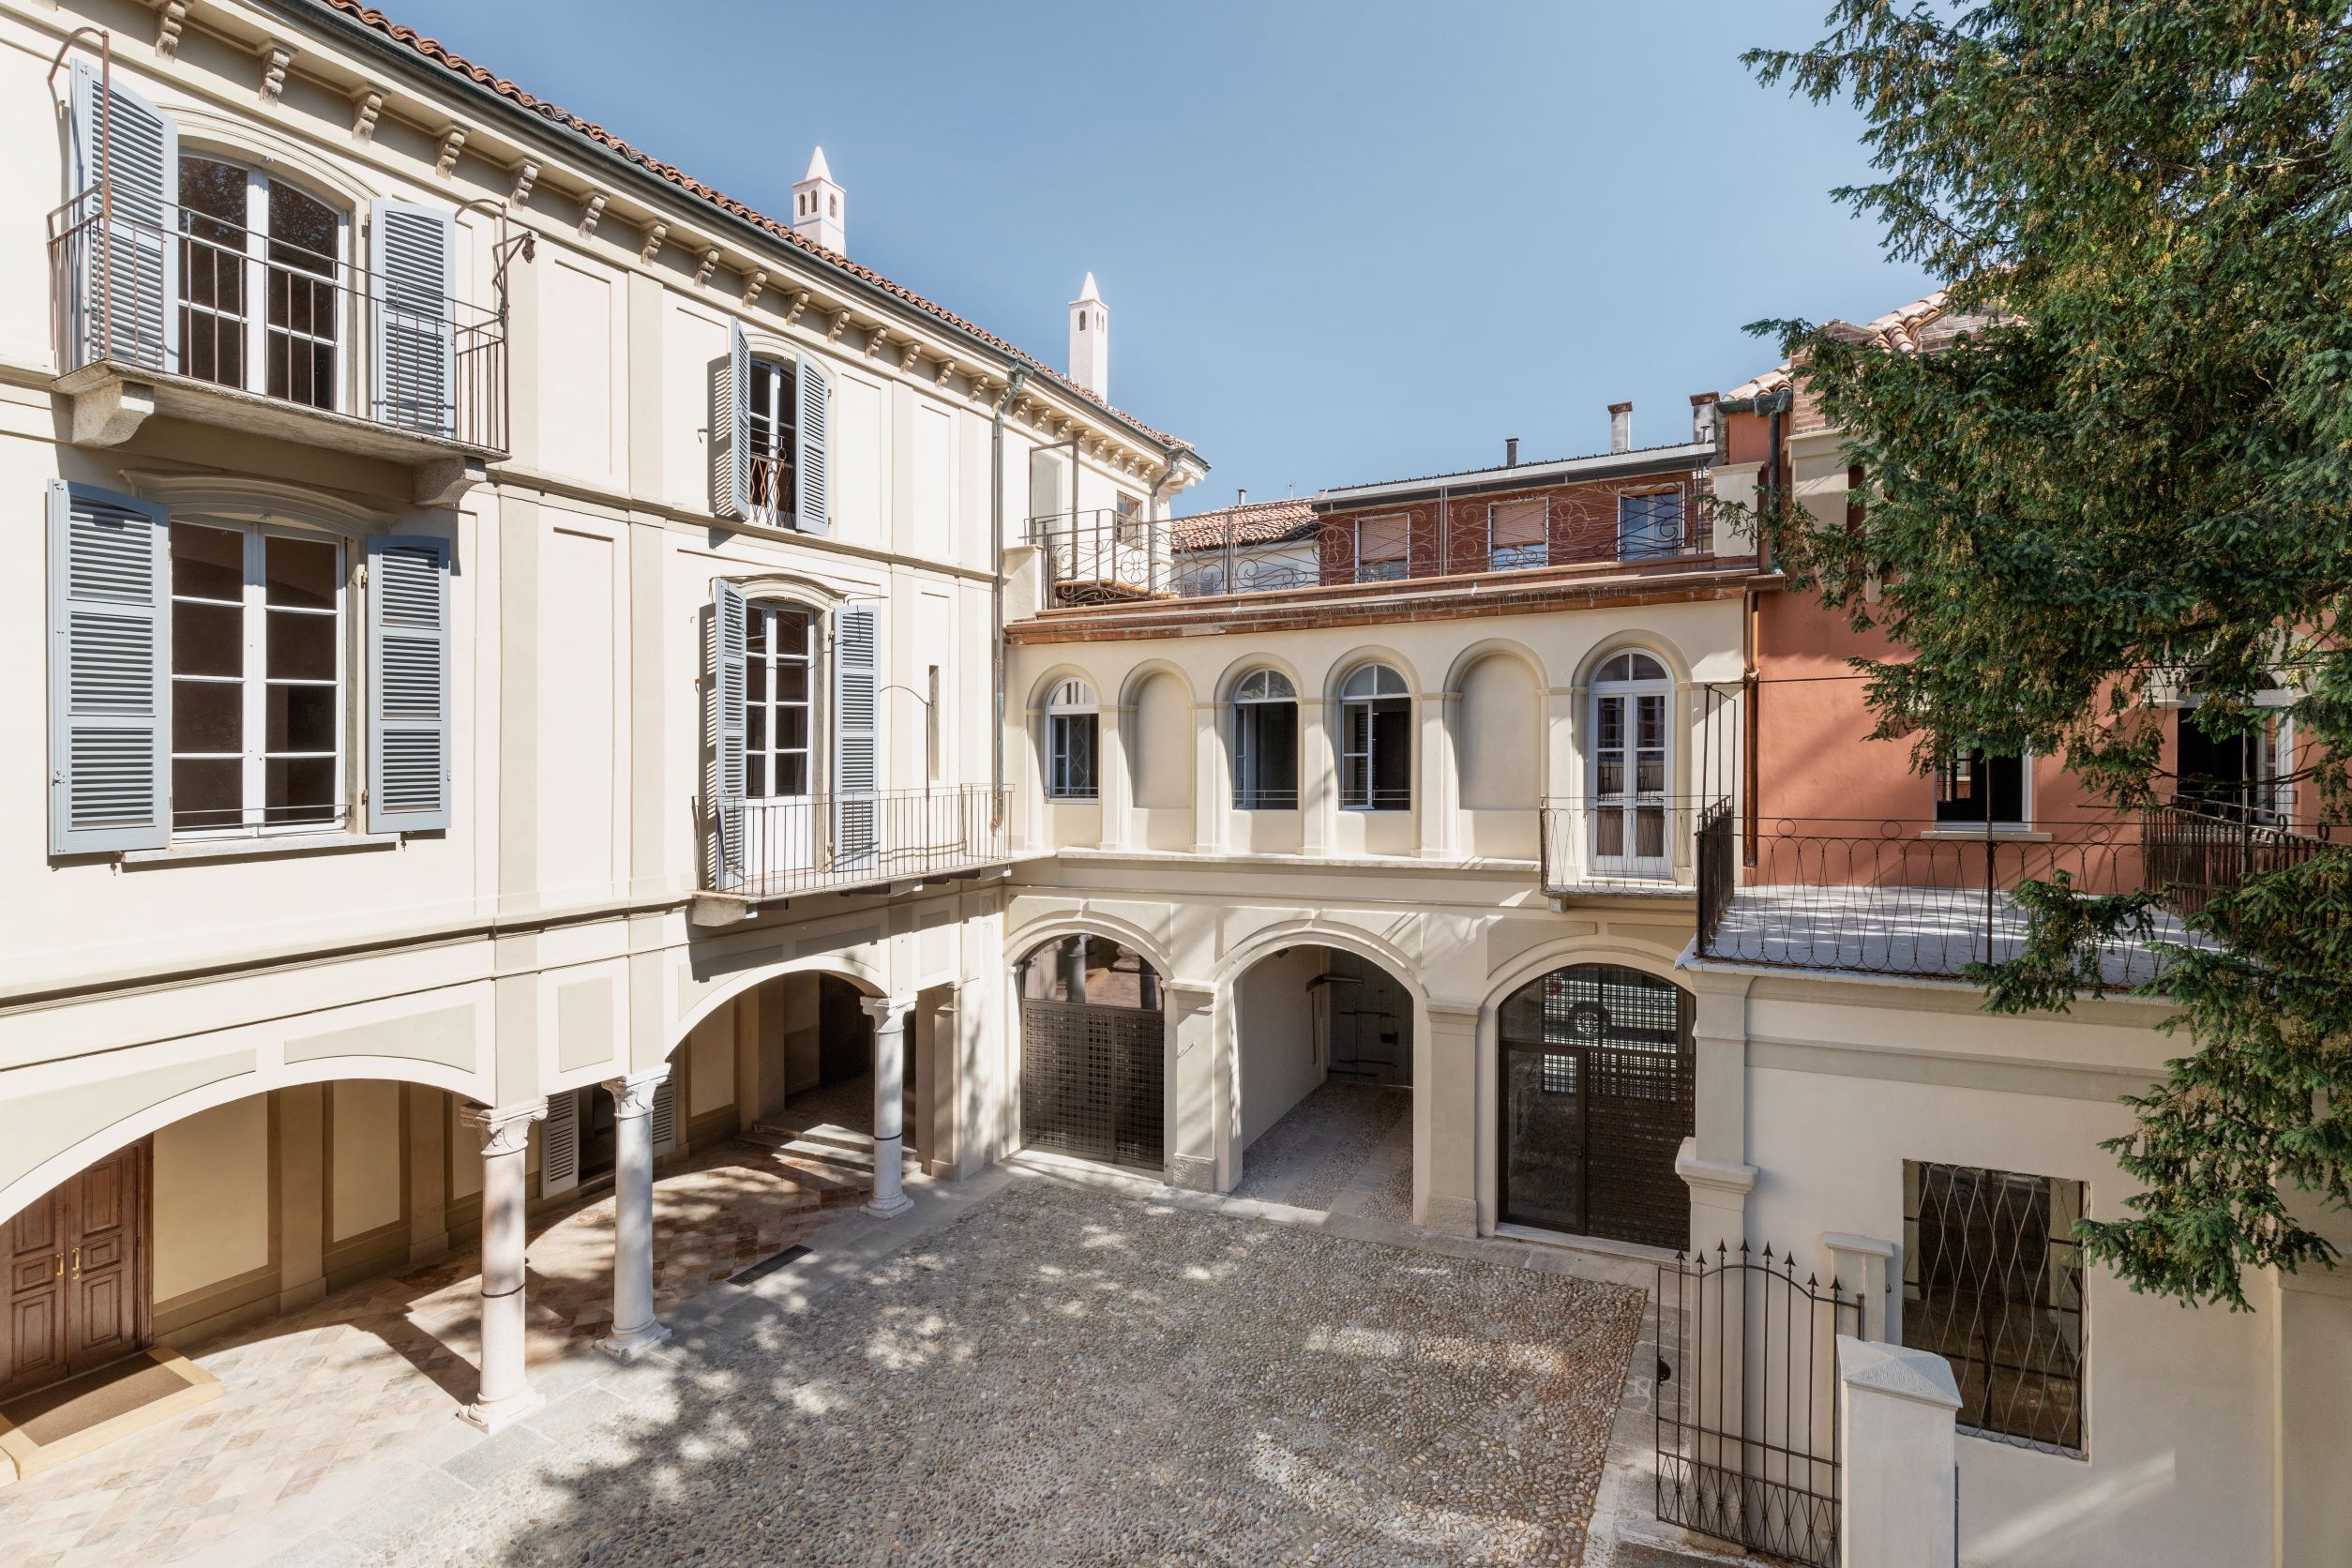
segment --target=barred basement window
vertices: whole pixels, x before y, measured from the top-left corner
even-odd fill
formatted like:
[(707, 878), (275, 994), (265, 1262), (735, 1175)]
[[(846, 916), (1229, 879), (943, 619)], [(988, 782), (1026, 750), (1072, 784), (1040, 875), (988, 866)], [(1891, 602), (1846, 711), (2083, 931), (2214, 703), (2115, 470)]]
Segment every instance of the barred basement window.
[(2077, 1457), (2087, 1456), (2081, 1383), (2085, 1349), (2084, 1276), (2072, 1223), (2085, 1212), (2085, 1186), (2079, 1182), (1927, 1162), (1904, 1162), (1906, 1216), (1903, 1343), (1944, 1356), (1953, 1367), (1962, 1398), (1958, 1423), (1977, 1435)]

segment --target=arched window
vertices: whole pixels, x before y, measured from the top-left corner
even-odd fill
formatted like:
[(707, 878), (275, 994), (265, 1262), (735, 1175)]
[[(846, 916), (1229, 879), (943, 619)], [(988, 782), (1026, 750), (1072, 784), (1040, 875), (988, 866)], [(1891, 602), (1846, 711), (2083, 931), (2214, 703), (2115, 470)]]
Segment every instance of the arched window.
[(1295, 689), (1287, 676), (1271, 670), (1260, 670), (1244, 676), (1235, 689), (1233, 700), (1233, 781), (1235, 808), (1244, 810), (1295, 809), (1298, 803), (1297, 774), (1298, 753), (1297, 704)]
[(1410, 807), (1410, 701), (1403, 677), (1392, 668), (1378, 663), (1360, 666), (1346, 678), (1341, 693), (1341, 807), (1360, 810), (1403, 810)]
[(325, 410), (340, 406), (340, 347), (346, 329), (339, 278), (345, 260), (345, 215), (287, 182), (217, 157), (188, 152), (179, 158), (181, 371), (196, 378)]
[(1593, 870), (1615, 875), (1663, 876), (1669, 872), (1666, 831), (1672, 767), (1670, 709), (1672, 684), (1661, 661), (1643, 652), (1625, 652), (1608, 658), (1596, 672), (1591, 685), (1591, 745)]
[(1055, 684), (1047, 704), (1047, 794), (1053, 800), (1093, 800), (1098, 794), (1096, 760), (1098, 751), (1099, 704), (1094, 689), (1084, 680), (1070, 678)]

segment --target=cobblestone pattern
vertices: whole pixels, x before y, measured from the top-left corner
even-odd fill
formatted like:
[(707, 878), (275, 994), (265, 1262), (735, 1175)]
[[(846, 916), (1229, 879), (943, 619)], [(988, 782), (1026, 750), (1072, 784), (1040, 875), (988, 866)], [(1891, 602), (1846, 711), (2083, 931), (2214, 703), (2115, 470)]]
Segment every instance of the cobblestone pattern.
[(1391, 1130), (1410, 1114), (1411, 1090), (1334, 1081), (1324, 1082), (1300, 1101), (1245, 1151), (1244, 1174), (1232, 1197), (1280, 1202), (1302, 1208), (1329, 1209), (1381, 1145)]
[(686, 1560), (892, 1564), (1576, 1563), (1644, 1300), (1639, 1289), (1042, 1184), (1010, 1190), (927, 1241), (829, 1287), (812, 1310), (770, 1307), (771, 1317), (683, 1354), (668, 1391), (497, 1480), (383, 1549), (382, 1561), (668, 1562)]

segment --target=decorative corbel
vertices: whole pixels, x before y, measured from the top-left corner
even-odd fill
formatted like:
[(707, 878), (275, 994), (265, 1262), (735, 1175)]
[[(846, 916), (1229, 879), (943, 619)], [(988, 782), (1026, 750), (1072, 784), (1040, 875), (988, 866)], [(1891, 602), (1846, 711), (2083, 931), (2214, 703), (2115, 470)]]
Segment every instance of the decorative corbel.
[(784, 325), (789, 328), (796, 324), (809, 305), (809, 295), (807, 290), (797, 290), (785, 311)]
[(825, 341), (829, 344), (837, 344), (850, 325), (850, 313), (846, 309), (835, 312), (825, 336)]
[(899, 368), (901, 373), (912, 374), (921, 354), (920, 343), (909, 342), (900, 359)]
[(515, 171), (516, 177), (509, 196), (509, 205), (519, 206), (527, 202), (542, 167), (536, 159), (524, 158)]
[(467, 132), (462, 127), (452, 126), (444, 134), (434, 171), (439, 177), (447, 178), (453, 173), (460, 152), (467, 139)]
[(158, 21), (155, 49), (158, 58), (174, 59), (188, 8), (187, 0), (163, 0), (158, 8)]
[(765, 270), (754, 268), (747, 276), (741, 302), (742, 309), (748, 310), (755, 308), (764, 289), (768, 275)]
[(957, 367), (957, 363), (951, 357), (938, 362), (934, 375), (935, 385), (944, 393), (947, 389), (947, 384)]
[(287, 72), (295, 53), (292, 48), (274, 40), (266, 40), (256, 51), (264, 68), (259, 95), (264, 101), (279, 101), (282, 93)]
[(668, 226), (665, 222), (656, 221), (645, 226), (638, 258), (641, 264), (650, 265), (661, 249), (668, 233)]
[(354, 139), (363, 142), (370, 141), (385, 99), (384, 92), (370, 87), (354, 95), (355, 116), (352, 132)]
[(580, 233), (584, 237), (593, 235), (596, 229), (608, 201), (607, 195), (599, 191), (593, 191), (584, 199)]
[(720, 250), (713, 246), (702, 252), (693, 281), (697, 288), (707, 283), (716, 269), (720, 259)]
[(865, 350), (866, 356), (870, 359), (874, 358), (890, 340), (890, 335), (883, 327), (877, 325), (868, 330)]

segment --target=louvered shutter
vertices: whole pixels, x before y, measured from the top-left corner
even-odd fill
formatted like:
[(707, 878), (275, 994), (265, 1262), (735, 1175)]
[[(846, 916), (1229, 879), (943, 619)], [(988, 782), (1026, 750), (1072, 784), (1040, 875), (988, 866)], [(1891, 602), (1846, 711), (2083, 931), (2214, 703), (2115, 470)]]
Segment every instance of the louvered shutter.
[[(77, 59), (72, 79), (74, 205), (71, 214), (79, 238), (72, 248), (71, 342), (66, 351), (77, 365), (106, 357), (154, 369), (178, 369), (178, 245), (174, 214), (178, 184), (177, 129), (173, 116), (114, 80), (110, 90), (95, 68)], [(102, 213), (100, 175), (111, 188), (111, 203)]]
[(719, 516), (749, 520), (752, 515), (750, 411), (751, 361), (747, 341), (740, 324), (730, 323), (728, 356), (715, 369), (718, 383), (714, 391), (713, 430), (713, 509)]
[(367, 831), (380, 833), (446, 829), (451, 823), (449, 776), (449, 546), (445, 540), (426, 536), (384, 536), (369, 540), (368, 603), (369, 731)]
[(856, 605), (836, 612), (834, 716), (835, 864), (839, 868), (874, 866), (878, 857), (877, 819), (880, 767), (878, 752), (879, 619), (875, 606)]
[(457, 434), (455, 324), (454, 318), (456, 233), (454, 215), (434, 207), (381, 198), (370, 208), (371, 369), (372, 400), (376, 421), (424, 433), (449, 436)]
[(62, 854), (163, 847), (169, 840), (169, 526), (161, 507), (104, 490), (53, 480), (49, 490), (51, 852)]
[(677, 1078), (674, 1072), (663, 1078), (656, 1088), (651, 1113), (651, 1135), (652, 1152), (657, 1155), (674, 1151), (678, 1147)]
[(831, 376), (819, 361), (804, 354), (797, 359), (795, 380), (797, 409), (794, 459), (799, 530), (822, 535), (829, 533), (830, 514), (828, 428)]
[(708, 687), (708, 720), (713, 760), (709, 792), (712, 821), (716, 828), (715, 886), (723, 892), (740, 886), (744, 865), (745, 797), (746, 793), (746, 731), (747, 600), (737, 586), (719, 579), (713, 582), (711, 676)]
[(541, 1137), (540, 1196), (545, 1199), (572, 1191), (579, 1185), (579, 1092), (566, 1090), (548, 1096), (548, 1115), (538, 1123)]

